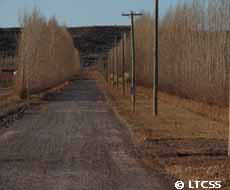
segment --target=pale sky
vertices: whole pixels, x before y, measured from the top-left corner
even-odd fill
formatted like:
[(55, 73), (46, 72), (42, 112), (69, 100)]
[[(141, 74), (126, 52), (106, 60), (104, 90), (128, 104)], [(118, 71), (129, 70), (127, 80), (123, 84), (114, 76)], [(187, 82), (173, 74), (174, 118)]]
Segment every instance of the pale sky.
[[(19, 15), (26, 11), (29, 12), (34, 6), (40, 9), (42, 15), (46, 17), (55, 16), (60, 23), (64, 23), (68, 26), (78, 26), (101, 25), (125, 25), (129, 24), (129, 19), (121, 16), (121, 12), (127, 12), (131, 10), (138, 12), (139, 11), (153, 12), (153, 0), (0, 0), (0, 27), (7, 27), (18, 26), (18, 20)], [(164, 14), (169, 7), (175, 5), (177, 1), (183, 1), (181, 0), (160, 0), (160, 15)]]

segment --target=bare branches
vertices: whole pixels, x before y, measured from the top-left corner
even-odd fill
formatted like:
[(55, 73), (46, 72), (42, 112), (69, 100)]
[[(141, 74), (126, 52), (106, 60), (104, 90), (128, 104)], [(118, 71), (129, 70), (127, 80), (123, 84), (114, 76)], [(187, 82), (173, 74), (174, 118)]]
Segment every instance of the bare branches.
[(23, 26), (20, 38), (18, 54), (19, 58), (19, 70), (16, 82), (16, 88), (19, 93), (24, 94), (26, 89), (35, 92), (48, 88), (66, 80), (72, 76), (76, 73), (80, 66), (78, 53), (74, 46), (72, 39), (70, 35), (64, 27), (60, 27), (54, 17), (48, 21), (48, 22), (40, 16), (39, 12), (35, 10), (31, 16), (26, 16), (24, 20)]

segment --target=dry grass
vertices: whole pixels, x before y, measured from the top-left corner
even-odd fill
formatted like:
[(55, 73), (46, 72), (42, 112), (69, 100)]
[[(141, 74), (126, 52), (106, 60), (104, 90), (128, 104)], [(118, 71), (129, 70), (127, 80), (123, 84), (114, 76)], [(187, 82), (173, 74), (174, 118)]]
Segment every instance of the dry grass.
[[(177, 179), (184, 180), (208, 180), (213, 179), (223, 181), (224, 189), (229, 189), (230, 187), (228, 183), (230, 178), (230, 162), (227, 156), (228, 122), (228, 109), (207, 106), (200, 103), (193, 102), (166, 94), (160, 94), (159, 113), (158, 117), (152, 116), (151, 96), (151, 92), (148, 88), (138, 87), (136, 110), (134, 114), (131, 111), (131, 101), (130, 96), (122, 96), (121, 89), (117, 89), (108, 88), (113, 100), (113, 104), (119, 112), (122, 117), (132, 126), (136, 139), (143, 153), (142, 158), (146, 166), (166, 172)], [(216, 114), (216, 110), (220, 114)]]
[(214, 121), (217, 121), (223, 123), (227, 125), (229, 124), (229, 112), (227, 107), (222, 107), (213, 105), (209, 105), (201, 102), (193, 101), (194, 100), (180, 98), (176, 96), (171, 95), (166, 93), (160, 92), (160, 100), (168, 104), (172, 104), (176, 106), (182, 107), (192, 112), (194, 112), (210, 119)]
[(54, 18), (47, 21), (43, 18), (37, 10), (35, 10), (31, 16), (25, 16), (22, 25), (22, 29), (19, 43), (19, 47), (18, 52), (19, 62), (18, 66), (19, 68), (18, 73), (16, 79), (16, 89), (19, 94), (25, 94), (29, 89), (30, 93), (39, 92), (46, 89), (61, 83), (69, 79), (75, 75), (80, 68), (79, 57), (78, 51), (75, 48), (71, 36), (65, 28), (60, 26)]
[(141, 157), (146, 166), (157, 170), (165, 172), (179, 180), (209, 180), (211, 179), (223, 181), (222, 185), (224, 190), (229, 190), (230, 172), (230, 161), (227, 156), (228, 122), (228, 109), (223, 108), (216, 106), (212, 106), (181, 98), (163, 93), (160, 93), (159, 112), (159, 116), (155, 118), (152, 114), (152, 106), (150, 102), (152, 101), (152, 93), (150, 89), (142, 86), (138, 86), (137, 97), (136, 112), (132, 114), (131, 99), (129, 95), (128, 85), (126, 85), (126, 95), (122, 96), (122, 89), (112, 88), (111, 84), (105, 84), (102, 76), (99, 75), (97, 71), (92, 69), (82, 73), (86, 78), (99, 80), (99, 87), (107, 91), (111, 97), (113, 106), (117, 109), (120, 114), (129, 124), (134, 132), (137, 142), (141, 148)]
[[(165, 16), (160, 19), (160, 37), (159, 42), (160, 48), (159, 83), (160, 89), (165, 92), (211, 104), (215, 104), (223, 106), (228, 106), (229, 100), (229, 78), (230, 34), (227, 30), (230, 17), (229, 13), (230, 5), (229, 0), (200, 0), (182, 1), (178, 1), (178, 6), (169, 10)], [(142, 17), (138, 18), (135, 23), (135, 30), (136, 56), (137, 66), (136, 73), (138, 83), (148, 86), (152, 85), (153, 68), (152, 67), (154, 61), (153, 52), (153, 24), (154, 20), (151, 15), (146, 14)], [(126, 41), (126, 68), (130, 70), (131, 59), (130, 58), (130, 36)], [(118, 49), (121, 48), (119, 43)]]
[[(160, 99), (159, 104), (159, 117), (153, 117), (152, 112), (152, 90), (144, 87), (138, 87), (137, 92), (137, 98), (136, 111), (133, 115), (131, 111), (131, 100), (129, 96), (122, 97), (121, 89), (108, 89), (113, 99), (113, 104), (133, 128), (135, 135), (143, 153), (142, 158), (146, 165), (155, 169), (159, 164), (159, 170), (163, 170), (181, 180), (208, 180), (213, 179), (223, 181), (223, 189), (230, 190), (230, 161), (227, 154), (229, 127), (229, 86), (229, 80), (230, 34), (227, 30), (230, 17), (229, 13), (230, 1), (226, 0), (193, 0), (189, 1), (179, 1), (177, 7), (169, 10), (165, 17), (160, 19), (160, 47), (159, 84), (161, 92), (159, 95)], [(148, 87), (152, 85), (153, 45), (153, 31), (152, 24), (154, 20), (150, 15), (145, 15), (135, 21), (136, 43), (137, 79), (138, 83)], [(126, 40), (126, 68), (130, 69), (130, 38)]]
[(223, 139), (227, 140), (228, 134), (228, 109), (224, 109), (214, 106), (215, 107), (206, 106), (201, 103), (191, 102), (190, 100), (180, 99), (177, 97), (165, 94), (160, 93), (159, 112), (159, 117), (152, 117), (152, 98), (151, 91), (147, 88), (142, 87), (138, 87), (136, 110), (138, 110), (133, 114), (131, 111), (131, 105), (130, 96), (122, 97), (121, 88), (118, 92), (116, 88), (111, 92), (115, 97), (115, 105), (122, 115), (138, 130), (144, 128), (153, 129), (154, 127), (153, 133), (148, 133), (145, 135), (150, 135), (149, 138), (173, 138), (178, 139), (183, 138), (187, 139), (191, 138), (196, 139), (204, 138), (213, 139)]

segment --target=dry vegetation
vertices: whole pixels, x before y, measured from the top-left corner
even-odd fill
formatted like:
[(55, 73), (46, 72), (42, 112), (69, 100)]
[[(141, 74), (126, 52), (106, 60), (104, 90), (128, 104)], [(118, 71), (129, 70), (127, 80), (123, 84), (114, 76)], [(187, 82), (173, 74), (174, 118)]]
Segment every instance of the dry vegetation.
[(183, 181), (199, 179), (200, 180), (207, 180), (214, 179), (222, 181), (223, 189), (229, 189), (230, 171), (230, 161), (227, 155), (228, 129), (228, 121), (226, 116), (228, 115), (228, 108), (222, 110), (221, 114), (217, 116), (216, 110), (221, 111), (216, 107), (209, 108), (199, 103), (194, 102), (165, 94), (160, 92), (159, 111), (159, 115), (157, 118), (152, 116), (152, 107), (150, 103), (152, 98), (152, 93), (150, 89), (138, 86), (136, 111), (133, 115), (131, 108), (130, 96), (122, 96), (122, 90), (109, 88), (110, 95), (112, 96), (113, 104), (122, 116), (131, 126), (136, 138), (138, 144), (141, 148), (142, 158), (146, 166), (165, 172), (174, 177)]
[(35, 10), (31, 16), (25, 16), (23, 20), (18, 52), (19, 59), (18, 68), (19, 66), (18, 73), (16, 79), (16, 89), (19, 94), (24, 94), (29, 89), (30, 92), (38, 92), (54, 86), (63, 82), (69, 79), (76, 74), (80, 67), (79, 58), (79, 52), (75, 49), (72, 38), (66, 28), (59, 25), (55, 19), (53, 18), (47, 21), (42, 17), (40, 16), (39, 11)]
[[(229, 79), (228, 75), (229, 71), (230, 51), (230, 37), (229, 26), (230, 16), (229, 12), (230, 8), (230, 0), (195, 0), (185, 1), (181, 0), (176, 8), (170, 9), (164, 17), (160, 21), (160, 71), (159, 75), (160, 89), (167, 92), (187, 98), (191, 98), (202, 102), (224, 106), (228, 105), (229, 99)], [(137, 79), (139, 84), (149, 86), (152, 84), (153, 44), (153, 25), (154, 19), (148, 14), (136, 20), (135, 25), (135, 32), (137, 71)], [(126, 43), (126, 70), (130, 70), (130, 38), (127, 38)], [(120, 44), (117, 50), (121, 49)], [(123, 62), (119, 61), (119, 64)]]
[[(229, 127), (229, 88), (230, 36), (229, 28), (230, 24), (230, 0), (180, 0), (176, 8), (170, 9), (167, 13), (160, 21), (160, 49), (159, 82), (161, 93), (159, 93), (159, 117), (152, 117), (152, 90), (148, 87), (152, 86), (153, 72), (152, 66), (154, 61), (153, 52), (153, 36), (154, 30), (153, 26), (154, 18), (147, 14), (139, 18), (135, 22), (135, 29), (136, 57), (137, 67), (136, 71), (137, 81), (141, 86), (138, 86), (137, 95), (136, 112), (132, 114), (131, 109), (130, 96), (122, 96), (122, 89), (111, 88), (111, 86), (107, 89), (112, 98), (112, 103), (131, 126), (135, 134), (137, 140), (142, 150), (144, 162), (149, 166), (155, 168), (160, 163), (159, 170), (169, 173), (178, 179), (185, 180), (198, 179), (203, 180), (218, 179), (223, 181), (223, 189), (230, 189), (230, 163), (227, 155)], [(114, 48), (109, 53), (109, 73), (116, 73), (111, 77), (121, 76), (122, 52), (121, 42), (116, 48), (118, 52), (118, 65), (119, 71), (117, 72), (116, 60), (112, 57)], [(125, 47), (126, 63), (125, 72), (130, 72), (131, 68), (131, 58), (130, 35), (125, 41)]]
[(131, 99), (129, 93), (130, 84), (126, 84), (126, 92), (124, 97), (121, 86), (112, 88), (112, 84), (105, 83), (103, 78), (96, 69), (91, 68), (82, 72), (82, 76), (87, 79), (97, 79), (99, 88), (106, 91), (111, 100), (110, 103), (128, 123), (134, 133), (136, 141), (140, 148), (140, 157), (146, 166), (163, 173), (167, 173), (173, 179), (186, 181), (191, 180), (208, 180), (213, 179), (222, 181), (223, 189), (230, 190), (230, 161), (227, 155), (228, 133), (228, 108), (221, 108), (218, 106), (208, 105), (194, 101), (163, 93), (159, 93), (159, 117), (153, 117), (152, 112), (152, 90), (142, 86), (138, 86), (136, 109), (135, 113), (132, 113)]

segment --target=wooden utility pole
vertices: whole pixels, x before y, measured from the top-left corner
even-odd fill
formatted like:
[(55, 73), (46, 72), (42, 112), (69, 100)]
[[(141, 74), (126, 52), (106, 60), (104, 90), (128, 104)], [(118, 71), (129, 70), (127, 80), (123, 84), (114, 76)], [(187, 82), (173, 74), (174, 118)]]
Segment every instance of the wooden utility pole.
[(131, 88), (132, 104), (132, 109), (133, 113), (135, 110), (136, 94), (136, 75), (135, 66), (136, 68), (135, 63), (136, 63), (135, 56), (135, 35), (134, 30), (135, 32), (134, 27), (134, 16), (140, 16), (144, 15), (140, 13), (139, 14), (135, 13), (132, 11), (128, 14), (124, 14), (123, 12), (122, 16), (131, 16), (131, 39), (132, 55), (132, 77)]
[(108, 51), (106, 55), (107, 69), (107, 84), (109, 81), (109, 56)]
[(153, 113), (156, 117), (158, 114), (158, 65), (159, 57), (158, 44), (159, 46), (158, 39), (159, 35), (158, 34), (159, 30), (158, 29), (159, 11), (159, 0), (155, 0), (155, 20), (154, 24), (155, 28), (154, 37), (154, 66), (153, 89)]
[(117, 45), (118, 45), (117, 41), (117, 37), (115, 37), (115, 58), (116, 62), (115, 60), (116, 64), (116, 85), (118, 89), (119, 85), (119, 80), (118, 82), (119, 78), (119, 70), (118, 55), (118, 49)]
[(112, 51), (110, 51), (110, 72), (109, 79), (110, 85), (112, 80), (111, 78), (112, 74), (112, 63), (113, 59), (112, 55)]
[[(228, 145), (228, 155), (230, 158), (230, 121), (229, 123), (229, 137), (228, 142), (229, 140)], [(229, 102), (229, 122), (230, 120), (230, 100)], [(228, 81), (229, 89), (229, 96), (230, 94), (230, 81)], [(229, 80), (230, 78), (230, 73), (227, 73)]]
[(105, 59), (106, 59), (105, 54), (103, 54), (102, 57), (102, 61), (104, 73), (104, 79), (107, 80), (107, 67)]
[(125, 32), (122, 38), (122, 83), (123, 91), (123, 95), (125, 95), (125, 44), (126, 38), (126, 34)]
[(114, 50), (115, 52), (115, 47), (113, 43), (112, 56), (112, 85), (114, 89), (114, 75), (115, 71), (114, 73), (115, 67), (115, 63), (114, 58), (115, 60), (115, 55)]

